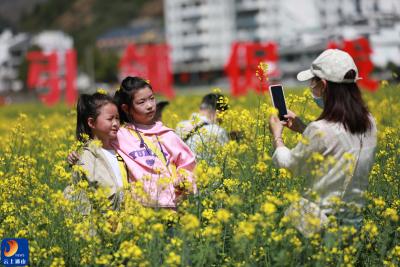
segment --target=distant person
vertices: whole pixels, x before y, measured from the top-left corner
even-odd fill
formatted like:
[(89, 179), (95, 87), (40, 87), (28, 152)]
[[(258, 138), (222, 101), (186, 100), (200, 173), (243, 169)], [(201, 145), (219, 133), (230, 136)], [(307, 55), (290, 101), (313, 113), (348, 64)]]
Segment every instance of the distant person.
[[(124, 189), (128, 189), (128, 175), (126, 167), (123, 161), (111, 144), (117, 137), (117, 133), (120, 127), (120, 119), (117, 106), (111, 97), (102, 93), (95, 93), (92, 95), (82, 94), (79, 98), (77, 105), (77, 117), (76, 136), (79, 141), (85, 142), (85, 145), (80, 155), (76, 154), (74, 162), (85, 170), (87, 174), (74, 173), (75, 183), (82, 179), (86, 179), (93, 188), (106, 188), (107, 196), (110, 200), (112, 209), (119, 208), (124, 198)], [(64, 192), (68, 199), (83, 201), (82, 204), (88, 207), (81, 207), (84, 214), (88, 213), (91, 207), (85, 195), (75, 197), (71, 195), (71, 187), (68, 187)]]
[(193, 113), (190, 119), (182, 122), (178, 123), (176, 130), (177, 133), (196, 155), (197, 159), (202, 159), (211, 160), (214, 150), (215, 145), (223, 145), (229, 141), (228, 133), (219, 125), (218, 113), (222, 112), (228, 109), (228, 105), (225, 100), (225, 97), (221, 94), (210, 93), (204, 96), (201, 102), (198, 113)]
[(157, 101), (156, 108), (156, 112), (154, 116), (154, 121), (162, 121), (162, 113), (165, 108), (165, 107), (169, 105), (169, 102), (167, 101), (159, 101), (158, 103)]
[[(357, 228), (361, 227), (362, 217), (360, 210), (364, 205), (363, 195), (368, 186), (368, 177), (374, 161), (374, 155), (377, 142), (377, 131), (375, 121), (362, 98), (361, 93), (356, 82), (359, 78), (357, 68), (351, 56), (346, 52), (335, 49), (328, 49), (316, 58), (309, 69), (301, 72), (296, 76), (299, 81), (311, 80), (310, 85), (315, 102), (323, 110), (318, 118), (307, 126), (292, 112), (288, 111), (287, 122), (280, 121), (277, 116), (271, 116), (270, 121), (270, 130), (273, 136), (275, 149), (273, 156), (273, 161), (279, 168), (287, 168), (298, 174), (308, 177), (306, 184), (307, 190), (297, 209), (292, 207), (289, 211), (299, 210), (302, 216), (295, 224), (299, 230), (308, 235), (313, 232), (305, 217), (310, 212), (319, 217), (322, 227), (327, 221), (327, 215), (334, 215), (341, 224), (353, 225)], [(286, 147), (282, 138), (282, 131), (284, 126), (296, 132), (302, 133), (307, 141), (299, 142), (292, 150)], [(311, 157), (319, 154), (323, 156), (323, 161), (321, 165), (310, 162)], [(336, 210), (332, 202), (336, 197), (345, 204), (340, 210)], [(313, 191), (317, 196), (316, 200), (311, 197)], [(313, 169), (316, 175), (311, 174)]]

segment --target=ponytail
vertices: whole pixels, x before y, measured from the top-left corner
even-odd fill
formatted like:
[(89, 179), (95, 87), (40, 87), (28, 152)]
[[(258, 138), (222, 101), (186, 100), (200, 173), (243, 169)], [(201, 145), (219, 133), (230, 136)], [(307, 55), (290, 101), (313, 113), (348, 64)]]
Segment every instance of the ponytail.
[(100, 108), (109, 103), (113, 103), (114, 105), (113, 99), (109, 96), (105, 94), (99, 93), (95, 93), (91, 95), (87, 94), (82, 94), (79, 98), (77, 104), (77, 115), (76, 138), (83, 143), (87, 139), (83, 137), (86, 135), (91, 139), (93, 139), (93, 134), (91, 129), (88, 124), (88, 119), (91, 118), (96, 119), (100, 113)]

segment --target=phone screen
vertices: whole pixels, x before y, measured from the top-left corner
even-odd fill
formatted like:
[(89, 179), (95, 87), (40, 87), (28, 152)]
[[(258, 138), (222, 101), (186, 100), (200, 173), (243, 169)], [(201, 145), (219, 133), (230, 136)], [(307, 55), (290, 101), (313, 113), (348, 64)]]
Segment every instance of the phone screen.
[(285, 120), (287, 119), (283, 116), (287, 114), (287, 109), (286, 107), (284, 95), (282, 86), (280, 85), (274, 85), (270, 87), (270, 88), (274, 106), (278, 109), (279, 113), (279, 119), (281, 120)]

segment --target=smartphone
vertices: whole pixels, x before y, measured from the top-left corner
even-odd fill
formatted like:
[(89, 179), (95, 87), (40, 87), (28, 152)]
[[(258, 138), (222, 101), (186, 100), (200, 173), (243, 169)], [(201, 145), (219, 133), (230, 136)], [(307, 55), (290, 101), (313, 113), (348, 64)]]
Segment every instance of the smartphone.
[(272, 102), (275, 108), (278, 109), (279, 115), (279, 119), (287, 121), (286, 120), (288, 119), (283, 116), (287, 114), (287, 110), (285, 100), (284, 93), (282, 85), (278, 84), (274, 85), (270, 85), (269, 87), (269, 91), (271, 95)]

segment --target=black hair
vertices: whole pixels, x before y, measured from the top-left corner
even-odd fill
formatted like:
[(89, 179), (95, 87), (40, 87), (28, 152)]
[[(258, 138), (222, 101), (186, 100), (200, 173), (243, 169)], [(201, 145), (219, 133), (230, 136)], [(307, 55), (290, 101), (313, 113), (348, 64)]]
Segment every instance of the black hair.
[(90, 139), (93, 139), (93, 134), (91, 129), (88, 124), (88, 119), (93, 117), (94, 121), (99, 116), (100, 112), (99, 113), (100, 108), (109, 103), (115, 104), (113, 100), (109, 95), (100, 93), (95, 93), (91, 95), (87, 94), (81, 94), (78, 100), (77, 105), (77, 119), (76, 134), (76, 138), (80, 141), (86, 141), (83, 135), (86, 134), (88, 135)]
[(165, 108), (165, 107), (169, 105), (169, 102), (167, 101), (161, 101), (156, 104), (156, 112), (154, 116), (154, 121), (156, 121), (161, 120), (162, 116), (162, 113)]
[(134, 77), (128, 76), (122, 81), (119, 89), (115, 92), (114, 97), (114, 101), (117, 105), (121, 123), (127, 123), (131, 122), (130, 116), (123, 111), (122, 106), (124, 103), (131, 109), (135, 93), (141, 89), (146, 88), (153, 90), (151, 86), (147, 81), (140, 77)]
[(229, 107), (229, 105), (228, 105), (224, 95), (220, 94), (212, 93), (205, 95), (202, 100), (200, 107), (200, 109), (207, 109), (215, 111), (224, 111), (228, 109)]
[[(336, 83), (327, 81), (327, 87), (324, 96), (324, 110), (317, 120), (321, 120), (323, 119), (332, 122), (338, 122), (342, 124), (346, 130), (350, 131), (353, 134), (362, 134), (371, 129), (372, 125), (369, 115), (369, 111), (365, 103), (362, 98), (361, 92), (356, 83)], [(355, 70), (349, 70), (343, 79), (355, 79), (356, 75)]]

